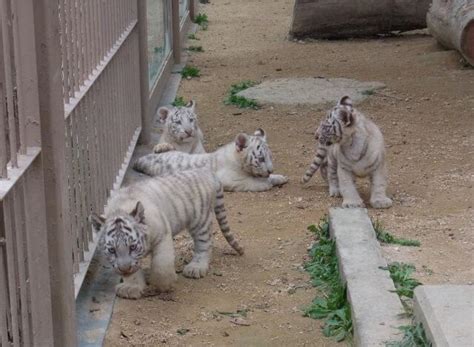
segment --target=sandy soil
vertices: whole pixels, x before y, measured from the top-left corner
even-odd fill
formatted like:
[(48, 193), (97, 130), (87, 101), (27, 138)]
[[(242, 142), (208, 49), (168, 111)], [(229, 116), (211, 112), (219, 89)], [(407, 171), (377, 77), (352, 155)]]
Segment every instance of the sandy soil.
[[(210, 151), (229, 141), (240, 131), (252, 132), (258, 126), (268, 131), (276, 172), (290, 176), (290, 183), (282, 188), (263, 193), (228, 193), (226, 199), (231, 225), (248, 251), (244, 257), (228, 255), (229, 248), (217, 232), (211, 274), (202, 280), (179, 279), (177, 290), (170, 302), (158, 297), (150, 297), (137, 301), (117, 300), (105, 346), (159, 345), (323, 346), (336, 344), (320, 335), (321, 322), (301, 317), (301, 310), (315, 297), (315, 290), (308, 286), (308, 277), (301, 269), (311, 237), (306, 230), (307, 226), (318, 221), (330, 207), (339, 205), (342, 201), (328, 197), (326, 186), (318, 174), (307, 188), (300, 186), (299, 179), (312, 157), (314, 148), (313, 131), (328, 106), (266, 106), (260, 110), (240, 110), (222, 103), (230, 84), (246, 79), (261, 81), (281, 77), (307, 77), (311, 76), (342, 77), (385, 83), (388, 87), (356, 106), (380, 126), (385, 135), (390, 179), (389, 193), (394, 199), (394, 207), (388, 210), (369, 210), (370, 215), (381, 220), (390, 231), (396, 235), (421, 240), (421, 248), (383, 246), (388, 259), (414, 263), (419, 270), (416, 276), (424, 283), (470, 283), (474, 282), (473, 261), (473, 194), (474, 70), (463, 68), (456, 53), (441, 50), (430, 36), (419, 34), (388, 38), (326, 42), (293, 42), (286, 39), (293, 4), (291, 0), (215, 1), (201, 8), (210, 18), (209, 30), (197, 33), (205, 52), (192, 55), (190, 61), (201, 69), (202, 77), (181, 83), (179, 95), (196, 100), (202, 128)], [(218, 313), (239, 310), (249, 310), (245, 319), (249, 326), (234, 325), (229, 317)], [(189, 243), (183, 239), (178, 245), (179, 263), (190, 257)], [(367, 183), (361, 182), (360, 189), (367, 199)]]

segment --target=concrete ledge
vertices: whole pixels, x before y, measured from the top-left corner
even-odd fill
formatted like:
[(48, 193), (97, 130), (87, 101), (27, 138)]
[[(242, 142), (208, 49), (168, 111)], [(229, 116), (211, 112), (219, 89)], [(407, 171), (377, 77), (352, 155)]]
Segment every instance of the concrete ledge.
[(404, 325), (408, 325), (409, 321), (400, 317), (404, 310), (398, 295), (394, 292), (395, 288), (388, 271), (380, 269), (388, 265), (382, 256), (380, 247), (366, 209), (353, 209), (331, 208), (329, 214), (329, 220), (331, 237), (336, 240), (336, 248), (342, 280), (347, 283), (348, 299), (351, 305), (354, 334), (354, 341), (356, 346), (384, 346), (387, 341), (400, 340), (401, 333), (398, 327)]
[(417, 321), (422, 323), (427, 337), (432, 343), (434, 347), (470, 347), (474, 346), (474, 287), (467, 285), (428, 285), (416, 287), (415, 294), (414, 313)]

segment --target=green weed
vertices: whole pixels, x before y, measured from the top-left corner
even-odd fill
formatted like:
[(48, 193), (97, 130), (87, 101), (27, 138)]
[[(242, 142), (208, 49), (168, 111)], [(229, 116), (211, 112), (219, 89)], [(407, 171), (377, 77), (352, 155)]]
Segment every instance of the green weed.
[(432, 346), (431, 342), (427, 338), (424, 329), (421, 323), (413, 323), (412, 325), (404, 326), (398, 328), (403, 331), (404, 335), (401, 341), (391, 341), (386, 343), (386, 347), (430, 347)]
[(227, 105), (235, 105), (241, 108), (249, 108), (258, 109), (261, 107), (256, 100), (252, 99), (248, 99), (244, 97), (236, 95), (241, 91), (253, 86), (257, 84), (257, 82), (247, 80), (232, 85), (228, 92), (227, 98), (223, 101)]
[(183, 78), (188, 78), (199, 77), (200, 75), (200, 71), (198, 68), (191, 66), (187, 65), (182, 69), (181, 74)]
[(172, 103), (172, 106), (179, 107), (183, 107), (187, 105), (187, 103), (184, 99), (184, 98), (180, 96), (181, 97), (176, 97)]
[(398, 238), (385, 230), (382, 223), (378, 220), (374, 221), (372, 221), (373, 226), (376, 233), (376, 236), (378, 240), (384, 243), (391, 244), (396, 244), (404, 246), (411, 246), (418, 247), (422, 244), (417, 240), (413, 240), (401, 238)]
[(200, 40), (194, 33), (190, 33), (189, 35), (188, 33), (188, 39), (193, 40)]
[(312, 259), (305, 264), (305, 269), (309, 272), (313, 286), (317, 287), (321, 290), (322, 295), (315, 298), (310, 306), (304, 310), (304, 315), (316, 319), (324, 319), (323, 334), (329, 337), (334, 337), (336, 341), (341, 341), (352, 338), (352, 323), (350, 306), (347, 300), (346, 289), (341, 283), (339, 275), (338, 263), (336, 253), (335, 242), (329, 238), (329, 226), (327, 218), (323, 218), (317, 226), (313, 225), (309, 226), (308, 230), (314, 233), (319, 241), (314, 245), (310, 251), (310, 258)]
[(412, 273), (416, 270), (414, 265), (403, 263), (395, 262), (388, 265), (388, 267), (384, 269), (389, 271), (395, 286), (397, 294), (401, 297), (413, 298), (414, 290), (417, 286), (422, 284), (419, 281), (412, 277), (411, 278)]
[(194, 21), (194, 23), (198, 24), (201, 28), (203, 30), (207, 30), (209, 22), (208, 23), (208, 18), (207, 14), (205, 14), (199, 13), (196, 17)]
[(366, 89), (368, 90), (363, 90), (361, 93), (361, 94), (366, 96), (370, 96), (374, 94), (375, 94), (375, 90), (373, 89)]
[(187, 48), (188, 51), (197, 52), (204, 52), (204, 51), (202, 47), (203, 46), (194, 46), (192, 45)]

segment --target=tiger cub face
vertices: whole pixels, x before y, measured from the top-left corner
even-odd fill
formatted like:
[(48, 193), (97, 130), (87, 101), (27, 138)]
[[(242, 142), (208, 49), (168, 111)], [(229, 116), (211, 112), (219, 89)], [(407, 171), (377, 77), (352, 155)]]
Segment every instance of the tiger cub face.
[(343, 139), (351, 136), (353, 131), (352, 125), (354, 124), (355, 118), (352, 101), (349, 96), (344, 96), (338, 103), (338, 104), (329, 111), (325, 120), (322, 121), (316, 131), (315, 137), (318, 139), (320, 144), (325, 146), (329, 146), (336, 143), (340, 143)]
[(195, 111), (195, 103), (192, 99), (185, 107), (161, 107), (158, 111), (160, 118), (160, 122), (164, 124), (166, 132), (178, 143), (184, 143), (193, 142), (196, 136), (198, 136), (198, 124), (197, 115)]
[(140, 260), (145, 257), (148, 251), (148, 246), (146, 238), (146, 226), (144, 223), (144, 209), (142, 203), (138, 202), (135, 209), (130, 213), (115, 214), (107, 219), (102, 216), (93, 214), (88, 218), (96, 232), (104, 231), (103, 251), (107, 259), (117, 273), (123, 276), (131, 275), (140, 269)]
[(268, 177), (273, 171), (272, 154), (267, 144), (265, 132), (263, 129), (259, 128), (255, 132), (253, 136), (242, 133), (238, 135), (235, 140), (236, 151), (239, 154), (243, 170), (253, 176), (260, 177)]

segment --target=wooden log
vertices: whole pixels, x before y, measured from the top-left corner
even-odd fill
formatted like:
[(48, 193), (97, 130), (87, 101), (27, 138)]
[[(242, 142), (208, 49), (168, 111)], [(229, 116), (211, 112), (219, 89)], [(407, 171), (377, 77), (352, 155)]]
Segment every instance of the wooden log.
[(290, 31), (290, 35), (297, 38), (306, 37), (329, 39), (369, 36), (386, 33), (399, 30), (404, 31), (426, 28), (426, 16), (431, 0), (313, 0), (295, 0), (293, 18)]
[(430, 33), (434, 36), (441, 45), (447, 48), (458, 50), (470, 65), (474, 66), (474, 0), (434, 0), (427, 14), (427, 22)]

